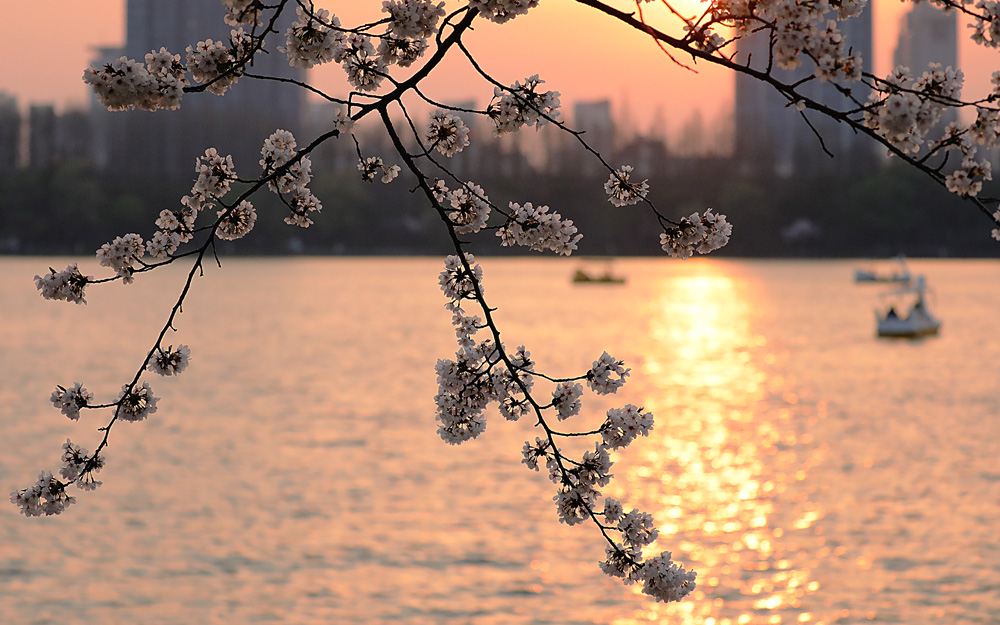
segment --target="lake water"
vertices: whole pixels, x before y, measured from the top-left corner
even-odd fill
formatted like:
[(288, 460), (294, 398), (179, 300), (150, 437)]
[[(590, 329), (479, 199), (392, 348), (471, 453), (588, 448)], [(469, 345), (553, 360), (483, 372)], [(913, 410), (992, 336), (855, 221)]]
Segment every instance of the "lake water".
[[(1000, 623), (1000, 262), (911, 260), (933, 289), (932, 309), (945, 321), (940, 336), (913, 342), (876, 339), (872, 312), (884, 287), (854, 285), (851, 262), (620, 260), (614, 269), (629, 279), (624, 286), (571, 285), (575, 261), (483, 259), (486, 290), (509, 345), (526, 344), (544, 372), (578, 376), (604, 349), (633, 368), (630, 381), (614, 400), (587, 395), (579, 424), (599, 422), (608, 406), (636, 403), (656, 414), (656, 430), (620, 455), (609, 492), (654, 515), (661, 530), (658, 546), (699, 574), (697, 592), (681, 604), (656, 604), (599, 572), (604, 547), (592, 527), (559, 525), (548, 481), (520, 465), (521, 442), (536, 435), (528, 422), (509, 424), (494, 414), (483, 438), (455, 449), (437, 438), (433, 416), (434, 362), (455, 352), (453, 333), (436, 283), (439, 259), (312, 259), (227, 260), (198, 280), (171, 342), (191, 345), (191, 366), (177, 379), (151, 379), (160, 408), (147, 422), (115, 426), (100, 487), (59, 517), (26, 520), (11, 504), (0, 505), (0, 623), (7, 624), (468, 624), (633, 624), (653, 622), (687, 625), (902, 623), (907, 625)], [(69, 259), (0, 259), (0, 483), (6, 492), (29, 485), (41, 469), (55, 470), (65, 437), (93, 450), (110, 411), (90, 411), (76, 424), (62, 417), (47, 400), (55, 385), (81, 381), (101, 399), (113, 398), (138, 367), (184, 278), (174, 269), (89, 291), (87, 307), (41, 300), (31, 278)]]

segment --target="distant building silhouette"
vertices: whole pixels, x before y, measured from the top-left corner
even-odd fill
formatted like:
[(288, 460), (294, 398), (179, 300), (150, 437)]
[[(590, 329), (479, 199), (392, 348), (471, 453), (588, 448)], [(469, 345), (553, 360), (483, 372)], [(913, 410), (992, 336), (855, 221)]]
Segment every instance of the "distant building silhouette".
[[(582, 139), (608, 161), (613, 160), (619, 138), (615, 133), (619, 131), (612, 117), (610, 100), (603, 99), (594, 101), (579, 101), (574, 104), (572, 120), (564, 120), (573, 131), (583, 131)], [(579, 142), (570, 135), (553, 128), (545, 127), (546, 136), (545, 147), (546, 168), (551, 174), (592, 175), (600, 172), (602, 167), (598, 161), (580, 149)]]
[(617, 153), (616, 163), (628, 164), (632, 166), (640, 179), (656, 176), (662, 176), (671, 173), (671, 164), (666, 144), (662, 138), (641, 136), (636, 136), (626, 145), (621, 148)]
[[(929, 63), (938, 63), (944, 68), (958, 68), (958, 18), (956, 10), (946, 13), (929, 3), (917, 3), (900, 19), (899, 35), (894, 55), (894, 65), (908, 67), (916, 77), (928, 69)], [(957, 121), (957, 111), (953, 108), (948, 108), (931, 137), (939, 134), (948, 123)]]
[[(574, 129), (585, 133), (582, 139), (606, 159), (612, 158), (616, 147), (616, 127), (611, 112), (611, 102), (606, 99), (597, 101), (584, 101), (576, 102), (573, 110), (574, 114), (573, 121)], [(583, 172), (588, 174), (597, 172), (601, 166), (594, 158), (585, 157), (582, 161)]]
[(71, 160), (86, 160), (91, 161), (93, 141), (93, 132), (92, 119), (88, 111), (83, 109), (71, 109), (63, 112), (56, 117), (55, 142), (56, 159), (60, 161)]
[(53, 105), (34, 104), (29, 108), (29, 138), (28, 142), (29, 148), (28, 152), (29, 166), (33, 169), (44, 169), (52, 166), (56, 161), (56, 115)]
[[(215, 147), (222, 153), (232, 153), (238, 174), (249, 176), (258, 168), (259, 152), (265, 138), (279, 126), (295, 133), (301, 128), (302, 88), (292, 85), (243, 77), (223, 98), (206, 92), (184, 94), (180, 110), (155, 112), (133, 111), (114, 113), (96, 124), (105, 137), (96, 142), (108, 168), (125, 173), (150, 173), (184, 178), (193, 177), (195, 159), (209, 147)], [(127, 36), (123, 54), (140, 62), (149, 51), (163, 47), (184, 59), (186, 48), (206, 39), (228, 41), (231, 27), (223, 22), (224, 11), (222, 3), (202, 0), (127, 0)], [(289, 66), (287, 58), (274, 48), (284, 42), (284, 32), (295, 16), (290, 10), (278, 26), (279, 35), (271, 34), (264, 45), (269, 54), (258, 54), (248, 73), (303, 80), (303, 70)], [(99, 52), (106, 61), (110, 49)]]
[(0, 175), (14, 171), (21, 165), (21, 132), (22, 122), (16, 98), (9, 94), (0, 91)]
[[(826, 174), (849, 175), (868, 170), (876, 161), (875, 143), (868, 137), (856, 133), (847, 125), (808, 111), (803, 112), (816, 130), (812, 130), (799, 113), (779, 92), (769, 85), (745, 74), (736, 73), (735, 154), (739, 168), (746, 173), (767, 173), (782, 176)], [(849, 49), (862, 54), (864, 72), (871, 72), (873, 43), (871, 3), (860, 16), (837, 23)], [(737, 41), (737, 61), (760, 71), (766, 69), (769, 57), (769, 38), (767, 32), (761, 32)], [(854, 108), (854, 104), (832, 85), (817, 79), (802, 86), (803, 95), (838, 108)], [(791, 82), (805, 78), (813, 73), (814, 67), (810, 60), (804, 59), (802, 65), (794, 70), (773, 69), (774, 75), (782, 81)], [(864, 104), (868, 96), (868, 89), (859, 83), (842, 85), (851, 89), (852, 99)], [(837, 158), (831, 158), (823, 152), (817, 133), (822, 137), (823, 144)]]

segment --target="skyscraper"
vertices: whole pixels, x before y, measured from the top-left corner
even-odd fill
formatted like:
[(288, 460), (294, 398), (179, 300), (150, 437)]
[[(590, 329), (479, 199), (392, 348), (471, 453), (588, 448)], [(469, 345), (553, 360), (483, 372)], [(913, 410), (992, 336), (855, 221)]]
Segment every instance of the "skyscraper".
[[(612, 116), (610, 99), (590, 101), (578, 101), (573, 106), (573, 116), (571, 120), (565, 120), (572, 129), (583, 133), (580, 138), (607, 160), (613, 160), (620, 138), (616, 136), (617, 129)], [(565, 133), (547, 127), (543, 130), (549, 135), (544, 142), (546, 151), (547, 169), (552, 173), (594, 175), (603, 171), (599, 162), (580, 150), (578, 140)]]
[(22, 121), (16, 98), (8, 93), (0, 91), (0, 175), (12, 172), (17, 169), (21, 162), (20, 151)]
[[(869, 137), (856, 133), (848, 126), (808, 110), (801, 113), (770, 85), (739, 72), (736, 77), (735, 155), (740, 167), (747, 172), (776, 174), (780, 176), (824, 174), (848, 175), (872, 167), (876, 153), (875, 144)], [(872, 9), (869, 3), (860, 16), (838, 23), (848, 49), (861, 54), (863, 62), (862, 70), (870, 73), (872, 66)], [(843, 87), (850, 89), (850, 99), (831, 84), (815, 79), (802, 86), (799, 91), (805, 96), (839, 109), (849, 109), (867, 100), (869, 90), (860, 83), (842, 83)], [(737, 41), (737, 61), (760, 71), (764, 70), (770, 57), (768, 32), (763, 31)], [(815, 71), (812, 62), (804, 58), (802, 65), (794, 70), (774, 69), (774, 76), (786, 84), (807, 78)], [(830, 158), (824, 151), (823, 146), (837, 158)]]
[[(894, 54), (894, 65), (908, 67), (916, 77), (928, 69), (929, 63), (938, 63), (944, 68), (958, 68), (958, 18), (956, 10), (946, 13), (929, 3), (917, 3), (901, 18), (898, 41)], [(948, 108), (937, 127), (937, 131), (932, 131), (931, 136), (939, 135), (944, 126), (957, 120), (957, 114), (955, 108)]]
[(612, 118), (610, 101), (605, 99), (597, 101), (579, 101), (574, 104), (574, 120), (575, 129), (586, 133), (584, 137), (588, 144), (600, 153), (607, 155), (613, 154), (615, 137), (615, 125)]
[[(173, 177), (193, 177), (195, 159), (208, 147), (215, 147), (222, 153), (232, 154), (238, 173), (257, 170), (260, 148), (265, 138), (278, 127), (295, 132), (299, 130), (302, 104), (302, 88), (274, 81), (255, 80), (245, 76), (222, 97), (205, 92), (184, 94), (179, 110), (158, 112), (132, 111), (112, 114), (105, 132), (110, 133), (107, 145), (108, 166), (121, 172), (158, 174)], [(222, 3), (202, 0), (127, 0), (127, 33), (124, 55), (141, 61), (146, 53), (163, 47), (184, 58), (186, 48), (206, 39), (228, 41), (231, 27), (223, 22), (224, 11)], [(246, 73), (303, 80), (303, 70), (289, 66), (286, 57), (274, 49), (284, 41), (284, 32), (294, 18), (294, 13), (282, 16), (277, 34), (268, 35), (265, 47), (269, 54), (258, 54)]]

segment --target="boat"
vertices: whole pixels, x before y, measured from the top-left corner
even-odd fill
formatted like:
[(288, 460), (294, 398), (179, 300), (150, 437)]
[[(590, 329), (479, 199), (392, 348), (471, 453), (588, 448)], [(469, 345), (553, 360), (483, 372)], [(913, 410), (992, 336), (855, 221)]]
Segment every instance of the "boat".
[(854, 279), (856, 283), (886, 283), (909, 284), (911, 281), (911, 274), (903, 256), (899, 255), (894, 259), (899, 263), (900, 267), (889, 274), (881, 274), (874, 270), (868, 269), (856, 269)]
[(625, 278), (614, 274), (609, 269), (600, 274), (592, 274), (588, 273), (582, 269), (577, 269), (572, 276), (572, 282), (579, 284), (625, 284)]
[(871, 269), (855, 269), (855, 283), (886, 283), (909, 284), (912, 279), (910, 271), (905, 261), (905, 257), (899, 254), (894, 260), (899, 264), (899, 268), (888, 274), (883, 274)]
[(925, 295), (927, 289), (925, 279), (922, 275), (917, 277), (916, 285), (887, 293), (886, 295), (896, 300), (900, 298), (907, 298), (910, 306), (904, 317), (900, 314), (895, 303), (891, 303), (884, 311), (876, 310), (877, 332), (878, 337), (903, 338), (916, 338), (938, 334), (942, 322), (932, 314), (928, 306)]

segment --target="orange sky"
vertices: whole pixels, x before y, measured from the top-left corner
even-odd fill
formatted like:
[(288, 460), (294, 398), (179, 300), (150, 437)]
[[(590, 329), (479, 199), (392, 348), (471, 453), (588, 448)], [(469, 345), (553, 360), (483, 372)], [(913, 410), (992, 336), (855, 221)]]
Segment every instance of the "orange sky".
[[(578, 100), (613, 99), (617, 115), (625, 114), (641, 129), (647, 129), (660, 111), (667, 129), (674, 132), (697, 111), (708, 123), (731, 109), (732, 77), (728, 71), (698, 67), (698, 74), (675, 66), (646, 38), (571, 0), (542, 0), (539, 7), (503, 26), (483, 22), (468, 42), (487, 69), (503, 82), (512, 82), (538, 72), (550, 89), (561, 91), (564, 107)], [(120, 44), (124, 37), (124, 0), (48, 0), (46, 15), (40, 18), (37, 2), (4, 2), (5, 23), (21, 25), (0, 37), (0, 90), (14, 93), (21, 102), (82, 103), (87, 96), (80, 78), (92, 55), (90, 51), (94, 46)], [(428, 92), (443, 101), (477, 100), (480, 105), (488, 101), (493, 89), (479, 81), (463, 63), (456, 63), (427, 84)], [(896, 37), (898, 18), (905, 6), (897, 0), (876, 0), (876, 41), (875, 68), (882, 75), (888, 70)], [(986, 79), (969, 80), (966, 95), (980, 95), (988, 88), (988, 71), (1000, 68), (1000, 53), (980, 49), (967, 41), (963, 27), (960, 57), (967, 74), (986, 69)], [(347, 24), (379, 12), (382, 0), (327, 0), (316, 3), (331, 9)], [(342, 72), (339, 67), (324, 67), (313, 78), (317, 85), (334, 93), (342, 90)], [(697, 0), (679, 0), (681, 10), (694, 11), (699, 5)], [(628, 7), (628, 0), (614, 0), (615, 5)]]

